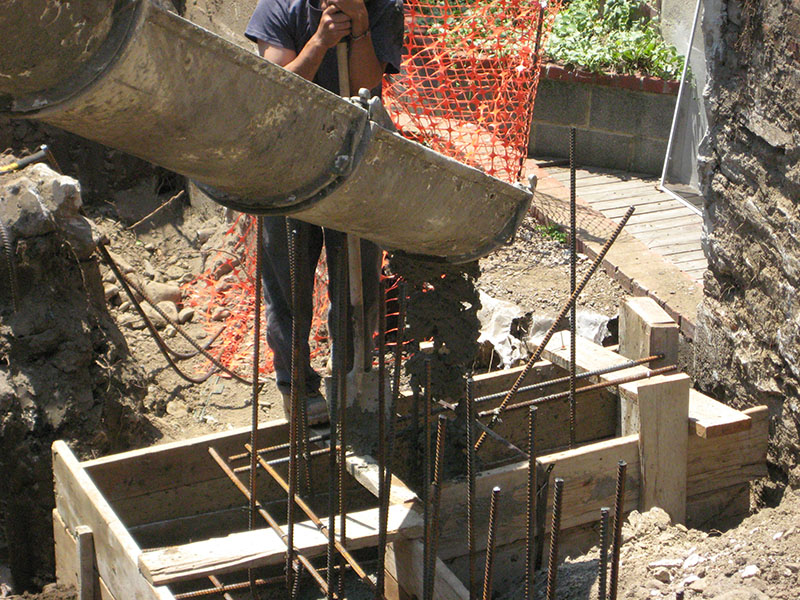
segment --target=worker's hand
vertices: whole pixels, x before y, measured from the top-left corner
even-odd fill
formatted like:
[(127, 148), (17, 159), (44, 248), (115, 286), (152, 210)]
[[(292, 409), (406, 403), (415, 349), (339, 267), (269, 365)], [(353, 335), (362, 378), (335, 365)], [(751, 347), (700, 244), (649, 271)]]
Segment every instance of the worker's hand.
[(346, 15), (351, 19), (352, 27), (351, 33), (355, 37), (361, 37), (369, 28), (369, 19), (364, 0), (328, 0), (328, 6), (333, 6)]
[(329, 2), (322, 14), (318, 27), (314, 35), (323, 47), (329, 48), (334, 46), (345, 37), (351, 33), (351, 17), (346, 14)]

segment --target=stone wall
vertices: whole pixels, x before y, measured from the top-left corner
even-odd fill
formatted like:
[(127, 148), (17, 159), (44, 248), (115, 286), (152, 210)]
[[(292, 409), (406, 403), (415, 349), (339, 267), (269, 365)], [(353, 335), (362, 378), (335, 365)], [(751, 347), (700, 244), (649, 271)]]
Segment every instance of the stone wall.
[(696, 347), (696, 382), (736, 407), (767, 404), (772, 416), (770, 457), (773, 478), (795, 485), (800, 484), (800, 397), (800, 194), (800, 0), (727, 0), (723, 6), (718, 47), (708, 49), (711, 79), (709, 103), (711, 128), (701, 151), (701, 178), (706, 200), (706, 238), (704, 242), (710, 269), (705, 278), (705, 298), (698, 312)]

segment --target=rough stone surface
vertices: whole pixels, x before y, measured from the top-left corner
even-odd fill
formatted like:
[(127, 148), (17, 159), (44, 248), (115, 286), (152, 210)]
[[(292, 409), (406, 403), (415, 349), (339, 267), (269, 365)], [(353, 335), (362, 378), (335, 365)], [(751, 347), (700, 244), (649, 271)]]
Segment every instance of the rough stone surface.
[(710, 263), (705, 282), (705, 299), (698, 311), (696, 344), (697, 384), (738, 408), (766, 403), (772, 417), (769, 461), (775, 468), (772, 474), (793, 485), (800, 485), (800, 403), (796, 400), (800, 381), (800, 223), (798, 207), (800, 200), (800, 90), (800, 5), (779, 0), (730, 0), (724, 4), (718, 45), (710, 48), (710, 132), (701, 150), (700, 166), (706, 204), (706, 236), (703, 244)]
[[(32, 589), (52, 578), (53, 563), (51, 513), (54, 504), (50, 447), (55, 438), (68, 440), (80, 456), (128, 447), (131, 433), (142, 438), (142, 422), (134, 407), (141, 396), (140, 374), (131, 366), (125, 342), (107, 312), (103, 284), (97, 262), (88, 258), (94, 246), (92, 225), (76, 212), (80, 204), (80, 189), (76, 181), (41, 167), (30, 167), (0, 184), (0, 217), (13, 233), (12, 251), (21, 310), (15, 312), (7, 290), (10, 286), (8, 269), (0, 265), (0, 481), (0, 523), (10, 552), (8, 556), (15, 586), (20, 591)], [(81, 238), (63, 223), (85, 226), (86, 236)]]

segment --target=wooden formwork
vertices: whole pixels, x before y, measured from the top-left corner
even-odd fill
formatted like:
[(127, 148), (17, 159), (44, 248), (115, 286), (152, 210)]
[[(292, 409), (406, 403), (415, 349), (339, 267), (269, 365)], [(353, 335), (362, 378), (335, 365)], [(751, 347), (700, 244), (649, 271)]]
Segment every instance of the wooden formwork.
[[(175, 587), (188, 580), (283, 562), (286, 551), (282, 541), (269, 530), (245, 531), (242, 497), (207, 453), (212, 446), (224, 457), (241, 452), (249, 437), (248, 428), (82, 462), (78, 461), (62, 441), (52, 446), (57, 508), (53, 512), (58, 580), (85, 588), (83, 598), (175, 599)], [(628, 462), (625, 511), (661, 506), (678, 522), (700, 527), (713, 520), (747, 513), (749, 481), (765, 474), (769, 416), (764, 406), (738, 412), (690, 388), (685, 374), (656, 377), (620, 386), (618, 394), (608, 390), (577, 396), (576, 447), (568, 450), (568, 401), (541, 404), (537, 421), (537, 459), (542, 467), (553, 466), (553, 476), (565, 479), (561, 529), (572, 533), (598, 522), (600, 507), (613, 505), (617, 461)], [(479, 453), (484, 469), (477, 477), (476, 531), (485, 531), (490, 489), (500, 485), (504, 499), (496, 539), (499, 547), (514, 548), (524, 537), (527, 464), (489, 438)], [(388, 599), (422, 595), (422, 528), (420, 504), (413, 491), (395, 477), (391, 493), (386, 570)], [(576, 346), (577, 372), (594, 370), (655, 353), (676, 356), (677, 328), (653, 302), (637, 299), (624, 306), (620, 332), (626, 356), (583, 340)], [(450, 480), (443, 487), (435, 598), (466, 600), (468, 591), (451, 570), (465, 554), (466, 482)], [(353, 549), (377, 544), (377, 466), (370, 456), (349, 456), (350, 489), (369, 498), (350, 512), (347, 546)], [(526, 384), (562, 376), (569, 362), (569, 336), (557, 334), (528, 376)], [(526, 410), (506, 414), (496, 430), (516, 445), (527, 448)], [(506, 390), (521, 372), (521, 368), (476, 377), (475, 393), (479, 396)], [(307, 523), (299, 525), (296, 542), (309, 556), (324, 553), (326, 538)], [(258, 496), (263, 505), (285, 506), (286, 495), (261, 473)], [(259, 447), (284, 442), (288, 436), (286, 422), (278, 421), (260, 427)], [(635, 367), (595, 378), (607, 381), (647, 371), (647, 367)], [(326, 465), (321, 462), (311, 468), (321, 476)], [(477, 535), (479, 550), (486, 538)]]

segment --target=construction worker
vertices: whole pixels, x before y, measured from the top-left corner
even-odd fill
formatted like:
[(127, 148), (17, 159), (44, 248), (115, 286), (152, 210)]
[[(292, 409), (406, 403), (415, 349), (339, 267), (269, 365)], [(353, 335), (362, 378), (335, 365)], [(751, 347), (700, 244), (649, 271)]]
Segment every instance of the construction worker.
[[(403, 45), (403, 0), (309, 0), (259, 0), (244, 34), (257, 44), (261, 56), (335, 93), (340, 93), (336, 47), (339, 42), (349, 41), (349, 89), (355, 93), (361, 88), (370, 89), (374, 95), (380, 95), (383, 73), (398, 73)], [(328, 320), (334, 355), (341, 344), (332, 336), (340, 310), (348, 310), (350, 306), (338, 306), (340, 281), (335, 268), (346, 244), (346, 235), (341, 232), (290, 219), (290, 223), (300, 229), (303, 248), (298, 249), (304, 260), (296, 267), (296, 282), (300, 306), (296, 323), (301, 341), (300, 364), (306, 387), (300, 393), (301, 402), (305, 400), (310, 423), (326, 421), (328, 417), (325, 400), (320, 391), (321, 377), (310, 365), (308, 342), (313, 312), (313, 286), (316, 268), (324, 244), (326, 252), (329, 278), (328, 293), (331, 304)], [(265, 217), (262, 263), (267, 323), (267, 341), (273, 351), (277, 386), (283, 397), (285, 413), (288, 419), (291, 373), (291, 343), (292, 335), (291, 286), (287, 243), (286, 220), (282, 217)], [(378, 291), (382, 252), (371, 242), (361, 241), (366, 342), (365, 370), (371, 365), (372, 336), (377, 325)], [(347, 352), (347, 370), (352, 368), (352, 343)], [(297, 169), (303, 169), (303, 156), (297, 156)], [(302, 113), (302, 99), (298, 99), (297, 111)]]

